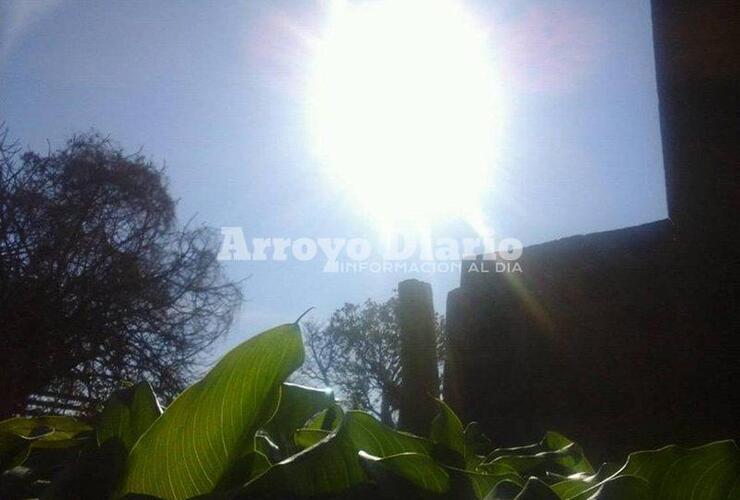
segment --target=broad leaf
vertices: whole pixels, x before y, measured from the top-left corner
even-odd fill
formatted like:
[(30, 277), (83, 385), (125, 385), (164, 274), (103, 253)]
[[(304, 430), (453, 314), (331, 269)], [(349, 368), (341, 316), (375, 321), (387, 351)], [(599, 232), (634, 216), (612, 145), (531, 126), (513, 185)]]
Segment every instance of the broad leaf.
[(299, 451), (292, 437), (298, 429), (304, 426), (307, 421), (317, 413), (325, 409), (334, 402), (333, 393), (329, 390), (324, 390), (305, 387), (298, 385), (285, 383), (282, 387), (279, 407), (275, 415), (263, 429), (281, 450), (289, 455)]
[[(518, 492), (525, 481), (518, 474), (510, 469), (503, 468), (499, 471), (491, 473), (469, 470), (463, 470), (451, 467), (445, 467), (450, 472), (453, 479), (454, 498), (461, 498), (480, 499), (487, 498), (492, 491), (497, 491), (503, 485), (509, 489), (513, 489)], [(495, 496), (491, 498), (499, 498)]]
[(491, 452), (493, 448), (491, 440), (484, 434), (480, 426), (477, 422), (470, 422), (465, 428), (464, 433), (466, 457), (477, 456), (484, 456)]
[(708, 500), (727, 500), (740, 489), (740, 451), (734, 441), (720, 441), (699, 447), (689, 449), (671, 445), (658, 450), (632, 453), (623, 468), (606, 480), (574, 497), (579, 500), (590, 498), (607, 483), (623, 476), (634, 476), (645, 480), (649, 487), (649, 498), (656, 500), (670, 499), (675, 500), (693, 500), (697, 499)]
[(485, 464), (504, 465), (509, 466), (525, 477), (543, 475), (547, 472), (565, 475), (580, 473), (593, 473), (593, 468), (585, 456), (581, 447), (567, 438), (555, 432), (549, 432), (538, 444), (521, 447), (495, 450), (488, 458)]
[(350, 411), (345, 414), (340, 426), (326, 438), (315, 445), (282, 462), (275, 465), (264, 474), (248, 484), (244, 490), (245, 498), (254, 494), (270, 494), (279, 497), (302, 496), (314, 496), (340, 493), (359, 485), (371, 481), (360, 464), (358, 455), (360, 451), (382, 458), (406, 452), (429, 454), (432, 444), (424, 439), (388, 428), (364, 412)]
[[(441, 454), (443, 458), (451, 452), (457, 454), (461, 460), (466, 456), (464, 430), (461, 422), (457, 416), (446, 403), (440, 400), (436, 400), (439, 408), (439, 414), (432, 420), (430, 435), (431, 440), (435, 443), (442, 449)], [(461, 465), (459, 460), (455, 460), (451, 465)]]
[(386, 494), (393, 497), (408, 497), (412, 495), (413, 490), (419, 489), (432, 494), (444, 494), (450, 489), (450, 475), (444, 468), (437, 464), (431, 456), (418, 453), (404, 453), (382, 458), (373, 456), (361, 451), (359, 455), (361, 463), (366, 471)]
[(30, 441), (14, 433), (6, 432), (0, 432), (0, 473), (23, 463), (27, 456), (30, 449)]
[(305, 449), (316, 444), (330, 435), (334, 430), (338, 428), (343, 419), (343, 411), (338, 405), (332, 404), (331, 406), (313, 416), (310, 420), (305, 423), (305, 427), (298, 429), (294, 435), (293, 439), (295, 444), (300, 450)]
[(613, 463), (606, 463), (601, 466), (596, 474), (590, 474), (580, 473), (569, 476), (569, 477), (550, 486), (561, 498), (567, 499), (574, 497), (584, 491), (594, 487), (606, 479), (614, 475), (617, 471), (621, 469), (621, 465)]
[(24, 463), (32, 448), (40, 449), (55, 448), (68, 448), (82, 445), (93, 429), (89, 425), (73, 417), (61, 416), (51, 416), (49, 417), (18, 417), (5, 420), (0, 423), (0, 472)]
[(328, 437), (331, 433), (331, 431), (326, 431), (319, 429), (302, 428), (298, 430), (294, 436), (295, 445), (302, 450), (310, 447), (316, 444), (320, 441)]
[[(110, 498), (124, 469), (126, 456), (126, 451), (119, 439), (110, 439), (98, 447), (92, 438), (88, 446), (83, 448), (72, 458), (61, 463), (65, 465), (62, 469), (53, 475), (49, 487), (44, 491), (43, 500), (67, 500), (71, 499), (88, 500)], [(29, 458), (29, 463), (33, 461), (34, 455)]]
[(213, 491), (225, 492), (239, 487), (250, 480), (262, 474), (272, 466), (267, 456), (259, 451), (252, 451), (233, 461), (231, 466), (228, 470), (222, 477), (219, 483)]
[(302, 364), (304, 354), (300, 331), (296, 325), (288, 324), (267, 331), (245, 342), (224, 356), (206, 376), (181, 394), (140, 438), (130, 453), (120, 492), (146, 494), (168, 499), (184, 499), (212, 491), (231, 467), (233, 463), (254, 447), (253, 442), (256, 431), (272, 417), (279, 401), (280, 386), (291, 373)]
[(328, 431), (333, 431), (339, 426), (343, 418), (343, 411), (338, 404), (333, 404), (321, 411), (315, 414), (311, 419), (307, 420), (302, 428), (307, 429), (312, 429)]
[(535, 478), (530, 478), (525, 484), (523, 489), (515, 498), (515, 500), (560, 500), (557, 494), (545, 483), (539, 479)]
[(500, 456), (508, 456), (531, 455), (544, 451), (555, 451), (563, 448), (573, 443), (573, 441), (562, 435), (556, 432), (548, 431), (542, 439), (536, 443), (522, 446), (506, 448), (499, 448), (490, 453), (487, 458), (489, 462)]
[(144, 381), (131, 387), (116, 392), (110, 397), (101, 413), (96, 430), (98, 443), (102, 444), (111, 439), (118, 439), (128, 452), (132, 448), (138, 439), (153, 423), (163, 412), (150, 385)]
[(256, 435), (252, 447), (244, 450), (245, 455), (254, 451), (260, 452), (272, 462), (277, 462), (283, 459), (280, 448), (265, 434), (260, 430)]
[(75, 438), (92, 431), (92, 427), (78, 419), (66, 416), (46, 416), (44, 417), (19, 417), (13, 418), (0, 422), (0, 432), (13, 433), (23, 437), (33, 439), (40, 442), (48, 443), (56, 441), (64, 441)]
[[(604, 482), (589, 498), (589, 500), (653, 500), (650, 485), (643, 479), (636, 476), (625, 475), (616, 477), (609, 481)], [(705, 497), (697, 497), (702, 499)], [(733, 497), (725, 497), (729, 499)]]
[(489, 464), (484, 467), (478, 467), (483, 463), (484, 457), (477, 455), (476, 451), (483, 451), (481, 444), (485, 447), (487, 438), (473, 425), (464, 431), (461, 421), (448, 405), (441, 400), (437, 400), (440, 411), (433, 421), (431, 428), (431, 439), (435, 444), (433, 454), (439, 461), (443, 463), (452, 476), (453, 490), (453, 496), (457, 498), (483, 498), (501, 482), (508, 482), (520, 486), (524, 481), (515, 470), (504, 464)]
[(524, 482), (525, 481), (521, 480), (517, 483), (509, 481), (502, 481), (492, 488), (484, 498), (484, 500), (513, 500), (522, 491)]

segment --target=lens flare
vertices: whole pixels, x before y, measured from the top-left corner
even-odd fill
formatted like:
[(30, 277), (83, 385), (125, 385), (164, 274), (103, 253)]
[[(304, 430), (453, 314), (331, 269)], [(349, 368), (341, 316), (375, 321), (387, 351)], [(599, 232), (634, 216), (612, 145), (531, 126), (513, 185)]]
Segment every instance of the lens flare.
[(443, 217), (480, 218), (482, 196), (490, 185), (497, 133), (501, 120), (501, 106), (485, 32), (478, 24), (476, 18), (459, 0), (378, 0), (371, 2), (352, 2), (336, 0), (332, 4), (327, 31), (317, 42), (309, 83), (309, 117), (317, 154), (336, 183), (371, 217), (385, 229), (401, 224), (428, 225)]

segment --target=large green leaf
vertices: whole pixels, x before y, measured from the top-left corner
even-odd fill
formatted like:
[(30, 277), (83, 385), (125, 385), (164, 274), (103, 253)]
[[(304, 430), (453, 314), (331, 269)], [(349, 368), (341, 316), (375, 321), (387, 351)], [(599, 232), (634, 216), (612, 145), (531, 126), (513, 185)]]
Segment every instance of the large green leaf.
[(361, 451), (360, 456), (361, 463), (366, 471), (387, 495), (396, 498), (407, 498), (413, 495), (414, 490), (421, 490), (425, 493), (441, 495), (450, 489), (450, 475), (444, 468), (437, 464), (431, 456), (419, 453), (403, 453), (382, 458), (373, 456)]
[(237, 460), (254, 448), (253, 442), (256, 431), (272, 417), (279, 401), (280, 386), (291, 373), (302, 364), (304, 353), (300, 332), (296, 324), (288, 324), (267, 331), (245, 342), (224, 356), (207, 375), (180, 395), (141, 437), (131, 451), (119, 494), (132, 493), (147, 494), (167, 499), (184, 499), (212, 491)]
[(499, 448), (490, 453), (487, 458), (489, 462), (500, 456), (508, 456), (531, 455), (544, 451), (555, 451), (563, 448), (573, 443), (573, 441), (559, 433), (551, 431), (548, 431), (542, 439), (537, 443), (521, 446), (505, 448)]
[(447, 404), (440, 400), (436, 400), (440, 412), (436, 415), (431, 424), (430, 437), (433, 442), (443, 449), (442, 455), (446, 455), (451, 452), (457, 454), (461, 459), (466, 456), (464, 431), (463, 426), (460, 420)]
[(512, 468), (525, 477), (542, 475), (548, 472), (564, 475), (579, 473), (593, 473), (593, 468), (585, 456), (581, 447), (567, 438), (555, 432), (548, 432), (540, 442), (533, 445), (514, 448), (498, 449), (491, 453), (481, 468), (488, 464), (497, 465), (505, 465)]
[(611, 477), (571, 498), (580, 500), (600, 497), (593, 495), (603, 489), (605, 484), (624, 476), (634, 476), (647, 482), (649, 490), (649, 498), (656, 500), (670, 499), (675, 500), (727, 500), (735, 497), (740, 490), (740, 450), (734, 441), (720, 441), (703, 446), (689, 449), (673, 445), (657, 450), (632, 453), (623, 467)]
[(514, 471), (506, 467), (495, 468), (498, 470), (488, 472), (484, 472), (473, 470), (463, 470), (447, 466), (446, 468), (450, 473), (453, 480), (453, 486), (454, 498), (482, 499), (487, 497), (491, 492), (496, 490), (503, 484), (512, 486), (518, 491), (524, 483), (524, 479)]
[(470, 422), (465, 428), (464, 433), (466, 457), (484, 456), (491, 452), (493, 448), (491, 440), (484, 434), (479, 423), (475, 422)]
[(110, 397), (101, 413), (96, 429), (98, 443), (102, 444), (111, 439), (118, 439), (127, 452), (131, 449), (138, 439), (153, 423), (163, 412), (150, 385), (145, 381), (130, 387), (116, 392)]
[[(56, 463), (63, 466), (60, 470), (50, 475), (52, 480), (43, 495), (43, 500), (94, 500), (110, 498), (115, 489), (124, 467), (126, 456), (126, 450), (118, 439), (110, 439), (98, 447), (95, 440), (91, 439), (88, 446), (82, 448), (72, 457)], [(27, 463), (30, 467), (35, 458), (32, 454)]]
[(317, 430), (332, 431), (338, 428), (343, 418), (344, 413), (341, 407), (337, 404), (331, 404), (325, 409), (317, 413), (304, 423), (301, 429), (312, 429)]
[(560, 500), (557, 494), (545, 483), (542, 480), (535, 478), (528, 479), (520, 493), (515, 498), (515, 500)]
[(55, 441), (64, 441), (78, 437), (83, 434), (92, 431), (92, 427), (88, 424), (76, 418), (65, 416), (45, 416), (43, 417), (18, 417), (5, 420), (0, 423), (0, 432), (13, 433), (23, 437), (33, 439), (40, 442), (49, 443)]
[(227, 492), (239, 487), (249, 480), (259, 476), (271, 467), (271, 463), (266, 455), (259, 451), (253, 451), (245, 454), (234, 461), (229, 469), (222, 477), (214, 491), (221, 492)]
[(487, 439), (475, 425), (465, 430), (460, 420), (450, 407), (441, 400), (437, 400), (440, 411), (432, 422), (430, 436), (435, 445), (433, 452), (433, 456), (442, 463), (451, 476), (452, 480), (452, 495), (456, 498), (483, 498), (501, 482), (509, 482), (516, 485), (521, 485), (524, 481), (515, 470), (504, 464), (491, 464), (481, 467), (484, 457), (477, 455), (476, 451), (484, 451)]
[(30, 443), (27, 439), (22, 437), (17, 434), (9, 432), (0, 432), (0, 473), (23, 463), (27, 457), (30, 447)]
[(243, 492), (246, 499), (251, 495), (270, 494), (278, 498), (296, 496), (314, 496), (341, 493), (370, 480), (360, 464), (358, 455), (361, 450), (373, 456), (383, 458), (407, 452), (429, 454), (432, 444), (427, 440), (388, 428), (364, 412), (350, 411), (345, 414), (339, 427), (323, 440), (315, 445), (272, 467), (266, 473), (247, 484)]
[(596, 474), (590, 474), (580, 473), (569, 476), (568, 478), (557, 482), (550, 487), (558, 494), (560, 498), (567, 499), (575, 497), (582, 492), (594, 487), (606, 479), (612, 476), (621, 469), (622, 465), (614, 463), (606, 463), (601, 466)]
[(32, 449), (66, 448), (82, 446), (91, 433), (92, 427), (76, 418), (65, 416), (49, 416), (47, 417), (17, 417), (5, 420), (0, 422), (0, 472), (24, 463)]
[(253, 451), (257, 451), (261, 453), (272, 462), (278, 462), (284, 458), (280, 449), (266, 434), (260, 431), (256, 435), (252, 447), (244, 449), (244, 454), (250, 453)]
[(333, 391), (305, 387), (298, 385), (285, 383), (282, 387), (279, 407), (276, 413), (263, 429), (270, 437), (273, 442), (284, 452), (290, 455), (300, 451), (293, 439), (295, 432), (300, 428), (312, 417), (319, 412), (325, 409), (334, 402)]
[[(643, 479), (636, 476), (626, 475), (616, 477), (609, 481), (604, 482), (597, 490), (588, 497), (589, 500), (653, 500), (650, 485)], [(696, 497), (700, 499), (705, 497)], [(725, 497), (729, 499), (734, 497)]]
[(298, 430), (294, 436), (295, 445), (301, 450), (308, 448), (316, 444), (326, 438), (331, 434), (331, 431), (326, 431), (319, 429), (302, 428)]
[(296, 431), (293, 438), (298, 449), (302, 450), (314, 445), (320, 441), (328, 437), (332, 432), (338, 428), (342, 421), (344, 415), (342, 409), (336, 404), (332, 404), (331, 406), (313, 416), (310, 420), (305, 423), (305, 426)]

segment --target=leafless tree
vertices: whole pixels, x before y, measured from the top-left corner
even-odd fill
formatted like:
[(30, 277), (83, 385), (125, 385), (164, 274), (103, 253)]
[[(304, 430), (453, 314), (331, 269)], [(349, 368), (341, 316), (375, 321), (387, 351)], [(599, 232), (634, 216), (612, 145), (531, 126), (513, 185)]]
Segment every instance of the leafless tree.
[(7, 130), (2, 127), (0, 137), (0, 367), (0, 417), (22, 410), (30, 394), (58, 393), (96, 402), (125, 381), (149, 380), (166, 398), (178, 393), (189, 376), (195, 358), (227, 330), (242, 299), (238, 285), (225, 279), (216, 257), (219, 243), (213, 231), (205, 227), (178, 227), (174, 202), (169, 194), (164, 173), (139, 153), (127, 155), (108, 139), (94, 133), (75, 136), (62, 149), (44, 154), (25, 152), (7, 140)]

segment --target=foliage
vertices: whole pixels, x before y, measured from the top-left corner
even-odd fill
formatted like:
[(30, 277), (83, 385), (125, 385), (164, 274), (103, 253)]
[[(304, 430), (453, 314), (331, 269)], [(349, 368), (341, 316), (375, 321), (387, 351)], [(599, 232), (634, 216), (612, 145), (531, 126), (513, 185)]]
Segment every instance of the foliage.
[(442, 400), (429, 437), (420, 437), (394, 430), (363, 411), (342, 411), (328, 392), (284, 383), (291, 373), (301, 365), (304, 355), (300, 332), (294, 323), (268, 330), (233, 349), (199, 382), (187, 389), (161, 415), (150, 385), (143, 383), (114, 395), (94, 422), (88, 423), (69, 417), (16, 418), (0, 422), (0, 494), (1, 498), (88, 499), (278, 499), (305, 498), (497, 500), (711, 499), (740, 499), (740, 451), (734, 441), (721, 441), (690, 449), (674, 446), (631, 454), (623, 465), (605, 464), (596, 472), (579, 446), (560, 434), (549, 431), (539, 443), (515, 448), (494, 448), (474, 423), (465, 427)]
[[(375, 415), (384, 423), (390, 425), (394, 424), (394, 415), (399, 408), (400, 370), (400, 341), (397, 311), (399, 298), (395, 297), (381, 303), (370, 300), (361, 305), (348, 303), (334, 312), (325, 326), (310, 322), (305, 325), (306, 362), (299, 372), (299, 380), (321, 384), (336, 389), (346, 408), (366, 410)], [(437, 325), (438, 351), (440, 361), (444, 359), (443, 325), (441, 318), (435, 318)]]
[(0, 364), (4, 372), (0, 382), (0, 418), (22, 411), (29, 396), (53, 392), (55, 405), (65, 405), (60, 394), (91, 402), (105, 398), (123, 381), (149, 380), (166, 400), (178, 394), (192, 374), (193, 358), (229, 328), (234, 310), (241, 301), (238, 286), (225, 280), (216, 257), (219, 238), (206, 227), (178, 227), (175, 215), (175, 203), (168, 192), (164, 173), (139, 154), (127, 155), (107, 139), (96, 134), (76, 135), (60, 150), (42, 155), (32, 152), (23, 153), (5, 139), (7, 133), (0, 128), (0, 349)]

